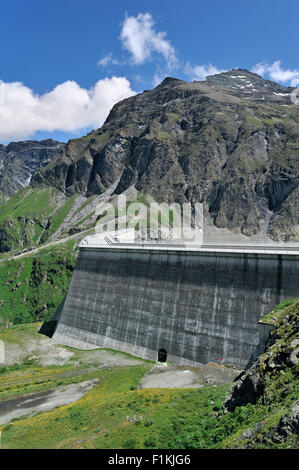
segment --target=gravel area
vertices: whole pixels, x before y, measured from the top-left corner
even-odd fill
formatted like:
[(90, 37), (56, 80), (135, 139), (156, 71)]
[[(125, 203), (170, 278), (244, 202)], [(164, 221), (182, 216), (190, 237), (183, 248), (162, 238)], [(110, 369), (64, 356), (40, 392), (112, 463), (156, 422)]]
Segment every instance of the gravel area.
[(99, 378), (78, 383), (60, 387), (32, 394), (28, 394), (17, 398), (8, 400), (0, 403), (0, 425), (6, 424), (13, 419), (19, 418), (27, 416), (32, 416), (38, 413), (49, 411), (57, 407), (72, 403), (78, 400), (95, 386), (99, 382)]
[(201, 388), (207, 386), (219, 385), (231, 383), (241, 372), (241, 370), (234, 367), (229, 367), (209, 362), (209, 363), (200, 367), (176, 366), (172, 366), (164, 364), (156, 364), (145, 377), (141, 380), (141, 388)]

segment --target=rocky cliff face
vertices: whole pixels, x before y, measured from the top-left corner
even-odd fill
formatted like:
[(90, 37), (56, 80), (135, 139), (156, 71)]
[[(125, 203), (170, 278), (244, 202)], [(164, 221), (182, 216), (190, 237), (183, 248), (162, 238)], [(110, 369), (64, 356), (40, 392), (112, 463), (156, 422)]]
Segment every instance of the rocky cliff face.
[(38, 172), (33, 178), (33, 185), (43, 184), (52, 185), (68, 195), (80, 193), (86, 196), (101, 194), (114, 184), (116, 193), (121, 193), (133, 184), (140, 191), (150, 195), (160, 202), (206, 202), (206, 216), (212, 225), (250, 236), (263, 230), (272, 240), (290, 240), (299, 238), (299, 107), (292, 103), (290, 96), (292, 89), (283, 87), (244, 70), (239, 69), (210, 77), (204, 82), (190, 83), (168, 77), (156, 88), (125, 100), (114, 106), (102, 128), (82, 138), (71, 140), (63, 149), (61, 154)]
[(43, 165), (47, 165), (52, 158), (59, 156), (63, 144), (49, 139), (50, 140), (37, 141), (12, 142), (7, 146), (0, 145), (0, 199), (6, 199), (12, 196), (18, 191), (29, 184), (32, 177)]
[(277, 410), (278, 422), (270, 426), (263, 420), (241, 434), (235, 441), (236, 447), (254, 447), (258, 444), (270, 446), (281, 443), (286, 439), (295, 440), (298, 446), (299, 422), (298, 376), (299, 366), (299, 301), (281, 312), (276, 328), (271, 334), (269, 343), (265, 353), (261, 355), (249, 369), (243, 373), (234, 386), (224, 405), (224, 409), (230, 412), (241, 406), (245, 406), (249, 403), (266, 405), (270, 414)]

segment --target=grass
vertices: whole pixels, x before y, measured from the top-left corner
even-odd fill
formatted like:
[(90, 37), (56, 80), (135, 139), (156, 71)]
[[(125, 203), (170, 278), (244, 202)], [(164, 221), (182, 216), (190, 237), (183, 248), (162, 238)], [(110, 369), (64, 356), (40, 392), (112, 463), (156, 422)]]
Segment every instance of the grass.
[(65, 448), (69, 447), (114, 448), (128, 448), (168, 447), (176, 436), (180, 434), (185, 425), (199, 422), (213, 411), (216, 401), (219, 407), (228, 387), (212, 387), (203, 390), (153, 389), (136, 389), (142, 377), (149, 369), (149, 365), (137, 366), (103, 370), (98, 371), (96, 376), (100, 379), (100, 383), (84, 397), (73, 404), (61, 407), (47, 413), (39, 414), (34, 417), (17, 420), (1, 427), (3, 448)]
[(64, 221), (71, 209), (77, 196), (78, 195), (74, 195), (55, 213), (53, 217), (50, 218), (50, 226), (49, 228), (44, 234), (41, 241), (44, 243), (45, 242), (57, 231), (59, 227)]
[(96, 429), (103, 425), (110, 429), (118, 417), (111, 419), (107, 419), (111, 413), (111, 405), (117, 395), (125, 392), (129, 392), (132, 385), (137, 384), (142, 376), (148, 370), (149, 366), (138, 366), (134, 367), (127, 367), (116, 369), (100, 370), (96, 373), (102, 382), (98, 386), (75, 404), (75, 406), (69, 405), (56, 409), (50, 412), (38, 415), (34, 417), (15, 421), (9, 425), (1, 427), (2, 435), (2, 448), (48, 448), (67, 447), (70, 442), (80, 435), (80, 439), (93, 435)]
[[(133, 359), (135, 363), (138, 361), (141, 365), (145, 364), (151, 367), (152, 361), (144, 360), (140, 358), (136, 358), (130, 354), (117, 351), (105, 348), (96, 348), (93, 350), (81, 350), (71, 347), (55, 345), (50, 345), (49, 339), (38, 333), (42, 324), (42, 322), (37, 323), (16, 325), (0, 332), (0, 340), (4, 342), (6, 348), (16, 352), (14, 363), (0, 368), (0, 376), (1, 380), (0, 393), (0, 401), (16, 397), (23, 394), (36, 392), (53, 388), (62, 384), (76, 383), (91, 378), (97, 377), (99, 370), (99, 364), (101, 368), (105, 361), (106, 353), (109, 353), (109, 357), (116, 355), (120, 362), (124, 359)], [(40, 366), (40, 357), (45, 358), (45, 348), (47, 348), (48, 353), (54, 357), (55, 353), (60, 352), (61, 348), (71, 353), (66, 363), (62, 365), (58, 365)], [(25, 349), (29, 345), (29, 349)]]
[(180, 119), (180, 115), (176, 113), (170, 112), (167, 113), (167, 114), (169, 117), (170, 118), (176, 121), (178, 121)]
[[(39, 187), (35, 188), (27, 187), (19, 192), (1, 206), (0, 217), (0, 253), (7, 253), (11, 254), (25, 248), (34, 248), (42, 245), (48, 241), (50, 237), (56, 233), (66, 219), (73, 207), (77, 194), (67, 198), (59, 191), (53, 187)], [(88, 199), (84, 204), (75, 211), (77, 213), (93, 200), (94, 196)], [(62, 231), (60, 235), (61, 237), (69, 234)], [(91, 216), (88, 216), (84, 219), (86, 220)]]
[(264, 316), (261, 320), (261, 322), (274, 324), (280, 321), (284, 314), (283, 310), (287, 307), (294, 304), (299, 301), (299, 297), (294, 299), (285, 299), (279, 304), (275, 306), (273, 310)]
[(153, 136), (160, 140), (168, 140), (172, 139), (172, 135), (169, 133), (165, 131), (159, 131)]
[(2, 325), (8, 322), (17, 323), (22, 323), (46, 320), (50, 318), (66, 293), (70, 282), (76, 259), (76, 252), (74, 249), (74, 240), (67, 243), (46, 248), (37, 253), (14, 260), (4, 260), (0, 265), (0, 330)]
[(1, 207), (0, 221), (10, 218), (27, 217), (25, 218), (45, 217), (51, 213), (55, 208), (55, 201), (52, 199), (60, 192), (53, 187), (39, 188), (34, 188), (27, 187), (19, 192), (5, 203), (5, 205)]
[(1, 206), (0, 221), (0, 231), (1, 235), (0, 248), (2, 252), (10, 251), (16, 248), (31, 247), (37, 245), (41, 236), (44, 232), (47, 221), (57, 210), (58, 198), (61, 193), (53, 187), (43, 187), (31, 188), (27, 187), (19, 192), (5, 203)]
[(25, 394), (34, 393), (55, 388), (61, 385), (66, 385), (80, 382), (98, 377), (99, 372), (86, 365), (84, 370), (81, 365), (81, 372), (78, 366), (72, 365), (41, 367), (37, 367), (24, 360), (23, 364), (15, 365), (0, 369), (1, 376), (0, 404), (4, 400), (12, 399)]
[(249, 405), (236, 409), (234, 413), (225, 414), (221, 412), (222, 404), (230, 385), (197, 389), (137, 389), (142, 376), (149, 370), (150, 365), (141, 365), (114, 369), (100, 370), (92, 375), (100, 379), (100, 383), (79, 401), (33, 417), (17, 420), (1, 427), (3, 448), (107, 448), (111, 449), (124, 448), (213, 448), (222, 447), (222, 442), (231, 435), (252, 425), (259, 419), (265, 417), (267, 412), (265, 407)]
[[(29, 362), (7, 368), (1, 373), (2, 388), (0, 398), (17, 396), (23, 393), (37, 391), (98, 377), (99, 382), (95, 387), (77, 402), (31, 417), (18, 419), (0, 427), (3, 448), (79, 448), (118, 449), (127, 448), (188, 449), (237, 448), (248, 444), (248, 439), (244, 433), (254, 429), (255, 437), (250, 439), (250, 445), (254, 448), (298, 448), (298, 442), (294, 435), (280, 441), (269, 441), (267, 437), (278, 424), (281, 418), (298, 398), (298, 369), (287, 366), (277, 369), (267, 368), (268, 360), (275, 354), (284, 356), (294, 338), (298, 337), (295, 327), (299, 302), (284, 308), (277, 306), (277, 311), (284, 312), (277, 324), (276, 333), (278, 339), (261, 357), (261, 370), (265, 375), (265, 391), (256, 403), (238, 407), (232, 412), (224, 412), (223, 402), (232, 385), (212, 386), (199, 389), (142, 389), (138, 388), (141, 378), (151, 369), (152, 363), (142, 361), (139, 365), (99, 369), (95, 369), (92, 364), (76, 376), (64, 375), (65, 372), (74, 372), (83, 365), (73, 361), (83, 359), (88, 352), (72, 349), (75, 355), (67, 365), (42, 368)], [(4, 331), (0, 336), (7, 341), (19, 341), (23, 335), (35, 335), (35, 325), (21, 325)]]
[[(36, 416), (14, 420), (8, 424), (1, 426), (3, 448), (74, 448), (79, 447), (102, 448), (169, 448), (202, 446), (207, 447), (211, 445), (211, 434), (215, 428), (216, 417), (220, 410), (226, 393), (231, 386), (211, 387), (203, 389), (138, 389), (140, 381), (152, 366), (152, 362), (140, 360), (140, 365), (125, 367), (98, 369), (94, 368), (92, 362), (88, 364), (84, 363), (86, 369), (77, 375), (66, 375), (80, 371), (83, 362), (90, 351), (82, 351), (72, 348), (67, 348), (75, 354), (66, 365), (42, 367), (37, 366), (26, 358), (22, 363), (0, 369), (1, 375), (0, 401), (27, 393), (32, 393), (93, 378), (100, 378), (100, 383), (79, 401)], [(0, 339), (21, 346), (23, 340), (28, 341), (36, 336), (40, 324), (26, 324), (8, 328), (0, 334)], [(231, 427), (226, 425), (228, 431)]]

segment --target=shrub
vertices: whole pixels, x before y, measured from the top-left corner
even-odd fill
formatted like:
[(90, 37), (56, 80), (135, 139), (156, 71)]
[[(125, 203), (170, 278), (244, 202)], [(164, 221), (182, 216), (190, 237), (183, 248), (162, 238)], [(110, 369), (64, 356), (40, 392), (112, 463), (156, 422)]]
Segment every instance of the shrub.
[(133, 438), (130, 438), (126, 439), (123, 443), (123, 448), (131, 449), (135, 449), (136, 447), (136, 440)]
[(144, 446), (147, 447), (153, 447), (153, 448), (157, 446), (155, 439), (152, 437), (148, 437), (144, 442)]

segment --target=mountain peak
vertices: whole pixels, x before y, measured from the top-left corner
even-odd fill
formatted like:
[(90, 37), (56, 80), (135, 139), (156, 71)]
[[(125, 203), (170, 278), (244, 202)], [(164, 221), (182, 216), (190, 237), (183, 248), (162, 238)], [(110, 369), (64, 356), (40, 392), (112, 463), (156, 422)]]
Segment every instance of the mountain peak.
[[(290, 93), (295, 89), (291, 87), (285, 87), (275, 82), (266, 79), (247, 69), (237, 68), (231, 70), (212, 75), (206, 77), (206, 81), (199, 81), (195, 80), (193, 83), (197, 86), (202, 84), (208, 85), (213, 88), (220, 90), (228, 94), (237, 96), (241, 98), (245, 98), (251, 101), (257, 101), (266, 103), (291, 105)], [(183, 80), (172, 77), (167, 77), (155, 88), (158, 90), (167, 91), (178, 86), (189, 87), (190, 89), (190, 83)]]
[(156, 87), (162, 87), (176, 85), (184, 82), (183, 80), (172, 77), (167, 77)]
[(246, 69), (237, 68), (214, 75), (208, 76), (206, 80), (209, 85), (225, 90), (225, 91), (251, 100), (269, 102), (280, 104), (291, 104), (290, 99), (290, 94), (294, 88), (289, 87), (285, 87), (275, 82), (266, 79)]
[(138, 192), (149, 196), (158, 202), (205, 203), (209, 216), (211, 232), (220, 237), (219, 229), (225, 229), (260, 242), (265, 234), (272, 240), (297, 240), (299, 236), (298, 225), (298, 199), (299, 149), (297, 144), (299, 131), (299, 107), (291, 104), (290, 89), (266, 80), (247, 70), (236, 69), (209, 77), (204, 81), (189, 82), (168, 77), (156, 88), (121, 101), (114, 106), (103, 126), (86, 137), (68, 142), (55, 160), (40, 168), (33, 178), (32, 186), (52, 185), (70, 197), (76, 194), (84, 197), (122, 194), (134, 187)]

